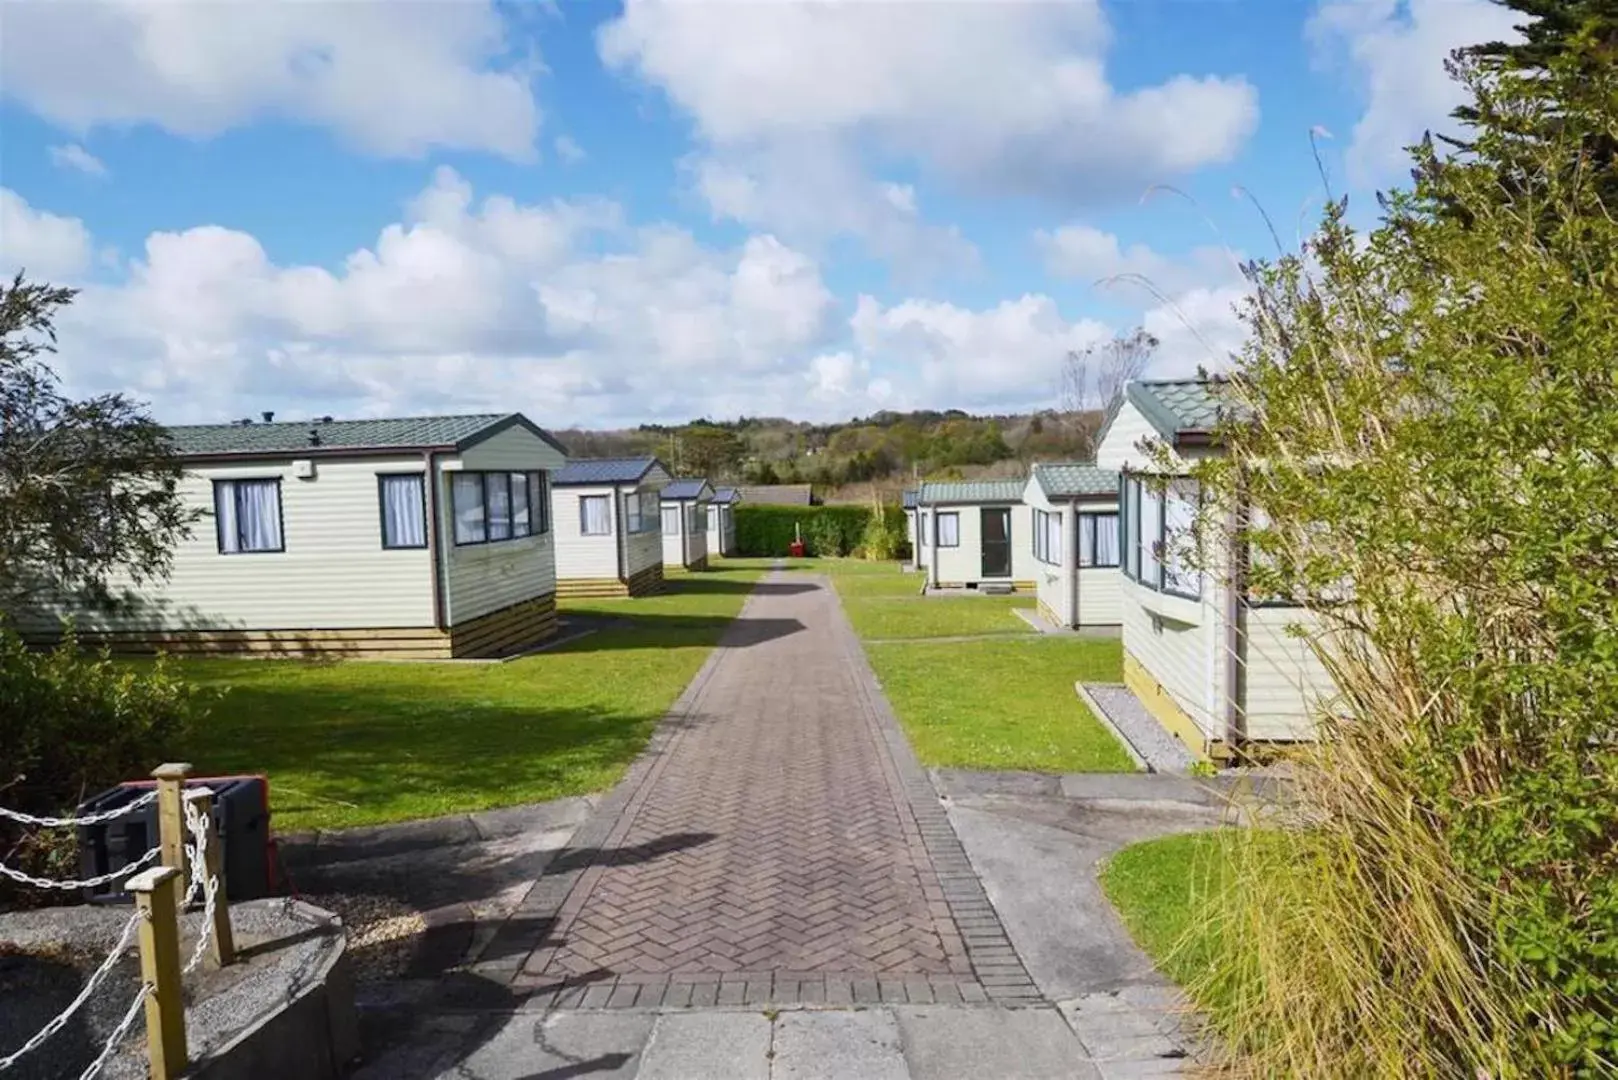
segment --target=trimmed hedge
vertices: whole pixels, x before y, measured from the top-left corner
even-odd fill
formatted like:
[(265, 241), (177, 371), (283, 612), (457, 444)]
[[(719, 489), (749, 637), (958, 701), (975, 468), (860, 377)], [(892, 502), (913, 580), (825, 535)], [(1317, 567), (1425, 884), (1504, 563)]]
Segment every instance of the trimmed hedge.
[[(748, 505), (744, 503), (735, 508), (736, 543), (740, 556), (784, 557), (790, 554), (790, 545), (795, 536), (795, 527), (800, 530), (809, 555), (849, 555), (860, 546), (871, 517), (869, 508), (863, 505), (799, 506)], [(884, 506), (884, 514), (890, 526), (898, 528), (900, 537), (904, 535), (903, 510), (896, 506)]]

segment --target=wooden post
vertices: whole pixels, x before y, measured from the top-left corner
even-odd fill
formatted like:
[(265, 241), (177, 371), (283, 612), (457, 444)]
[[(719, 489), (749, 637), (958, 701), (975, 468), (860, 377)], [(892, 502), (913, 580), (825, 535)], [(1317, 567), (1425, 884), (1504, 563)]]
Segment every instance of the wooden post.
[[(204, 859), (205, 889), (207, 880), (217, 881), (217, 890), (212, 918), (211, 956), (217, 966), (223, 967), (233, 962), (235, 954), (222, 859), (222, 849), (212, 804), (212, 791), (205, 787), (187, 791), (187, 800), (193, 804), (202, 826), (201, 832), (205, 838)], [(205, 903), (206, 895), (204, 890), (201, 897)]]
[(185, 841), (186, 833), (183, 796), (184, 784), (192, 769), (190, 763), (165, 763), (154, 770), (152, 775), (157, 781), (157, 801), (162, 865), (185, 873), (187, 869), (185, 859)]
[(174, 1080), (186, 1071), (189, 1063), (185, 1027), (185, 1010), (181, 980), (177, 901), (183, 878), (178, 868), (164, 866), (147, 869), (126, 881), (125, 888), (135, 896), (137, 908), (143, 916), (139, 929), (139, 948), (143, 983), (151, 988), (145, 1001), (148, 1058), (152, 1080)]

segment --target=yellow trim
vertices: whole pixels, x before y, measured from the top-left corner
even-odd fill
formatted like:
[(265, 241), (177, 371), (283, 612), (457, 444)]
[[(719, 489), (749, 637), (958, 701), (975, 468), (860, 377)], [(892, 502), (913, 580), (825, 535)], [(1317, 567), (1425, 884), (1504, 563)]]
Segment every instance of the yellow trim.
[(1207, 760), (1215, 751), (1206, 735), (1191, 717), (1133, 655), (1125, 651), (1123, 658), (1123, 671), (1124, 683), (1142, 703), (1149, 713), (1182, 742), (1201, 760)]
[(1037, 609), (1041, 616), (1053, 625), (1060, 626), (1061, 622), (1056, 612), (1047, 604), (1041, 599), (1037, 605)]

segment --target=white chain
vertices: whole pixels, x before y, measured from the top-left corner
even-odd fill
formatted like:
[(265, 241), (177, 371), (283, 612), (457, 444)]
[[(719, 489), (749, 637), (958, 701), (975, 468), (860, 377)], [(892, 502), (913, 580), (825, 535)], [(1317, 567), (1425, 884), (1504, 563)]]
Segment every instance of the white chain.
[(132, 813), (144, 807), (156, 799), (157, 795), (155, 790), (143, 794), (131, 802), (109, 811), (78, 817), (64, 817), (32, 816), (0, 806), (0, 819), (9, 820), (19, 824), (50, 828), (94, 825), (115, 819)]
[(69, 891), (95, 888), (134, 874), (155, 860), (161, 851), (155, 847), (146, 852), (137, 860), (106, 874), (83, 880), (57, 880), (35, 877), (0, 863), (0, 875), (23, 884), (40, 889)]
[(8, 1056), (0, 1059), (0, 1072), (9, 1069), (21, 1058), (35, 1049), (64, 1027), (77, 1011), (89, 998), (106, 978), (130, 944), (133, 933), (144, 918), (144, 913), (136, 911), (126, 923), (116, 945), (97, 969), (88, 977), (79, 993), (64, 1010), (48, 1023), (19, 1049)]
[(152, 985), (143, 983), (133, 1002), (120, 1022), (110, 1035), (96, 1059), (90, 1063), (80, 1075), (79, 1080), (93, 1080), (113, 1055), (133, 1025), (136, 1018), (140, 1015), (146, 999), (153, 993)]
[(208, 835), (194, 802), (187, 800), (185, 804), (186, 825), (192, 833), (195, 843), (186, 848), (191, 870), (190, 879), (184, 901), (186, 907), (193, 903), (199, 890), (204, 894), (204, 907), (201, 928), (192, 954), (183, 969), (183, 974), (190, 974), (199, 966), (212, 937), (214, 912), (218, 888), (217, 875), (208, 875), (206, 865)]

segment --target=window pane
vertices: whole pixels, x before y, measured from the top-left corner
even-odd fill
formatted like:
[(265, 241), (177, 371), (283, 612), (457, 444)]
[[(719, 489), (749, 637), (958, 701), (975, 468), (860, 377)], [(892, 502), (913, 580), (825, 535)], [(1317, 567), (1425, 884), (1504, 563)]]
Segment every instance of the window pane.
[(526, 485), (530, 507), (532, 530), (535, 535), (549, 532), (550, 501), (544, 480), (544, 474), (539, 472), (526, 474)]
[(484, 488), (481, 475), (474, 473), (455, 473), (452, 480), (452, 500), (455, 525), (455, 543), (460, 544), (482, 543), (487, 539), (484, 504)]
[(1162, 535), (1162, 496), (1143, 485), (1140, 494), (1141, 510), (1140, 517), (1142, 540), (1140, 547), (1141, 581), (1154, 587), (1161, 587), (1160, 558)]
[(611, 531), (611, 520), (609, 500), (607, 496), (580, 496), (581, 534), (586, 535), (609, 535)]
[(954, 547), (959, 545), (959, 517), (957, 513), (952, 512), (937, 515), (938, 541), (938, 547)]
[(1197, 510), (1198, 496), (1196, 481), (1178, 480), (1171, 485), (1166, 494), (1164, 528), (1163, 583), (1165, 588), (1192, 596), (1201, 596), (1201, 572), (1192, 566), (1190, 557), (1193, 553), (1188, 546), (1192, 541), (1193, 527)]
[(397, 476), (382, 476), (381, 481), (382, 542), (385, 548), (417, 548), (427, 546), (424, 502), (424, 478), (418, 474)]
[(1126, 574), (1135, 580), (1139, 580), (1139, 538), (1140, 534), (1139, 481), (1131, 478), (1126, 485), (1125, 492), (1124, 521), (1121, 532), (1124, 546), (1125, 570)]
[(681, 514), (679, 506), (668, 506), (662, 508), (662, 534), (667, 535), (679, 535), (681, 531)]
[(1115, 514), (1101, 514), (1090, 516), (1091, 525), (1093, 565), (1100, 567), (1118, 567), (1119, 541), (1119, 516)]
[(494, 541), (510, 539), (512, 532), (511, 499), (508, 473), (489, 473), (484, 474), (485, 478), (488, 515), (488, 539)]
[(519, 538), (531, 535), (532, 527), (529, 493), (528, 475), (520, 473), (516, 473), (509, 476), (511, 503), (511, 526), (512, 536)]
[(231, 481), (214, 481), (216, 523), (218, 534), (218, 548), (221, 553), (233, 553), (241, 551), (236, 512), (236, 483)]
[(1049, 562), (1060, 565), (1065, 563), (1063, 556), (1062, 519), (1061, 514), (1047, 514), (1047, 538), (1046, 542), (1047, 558)]

